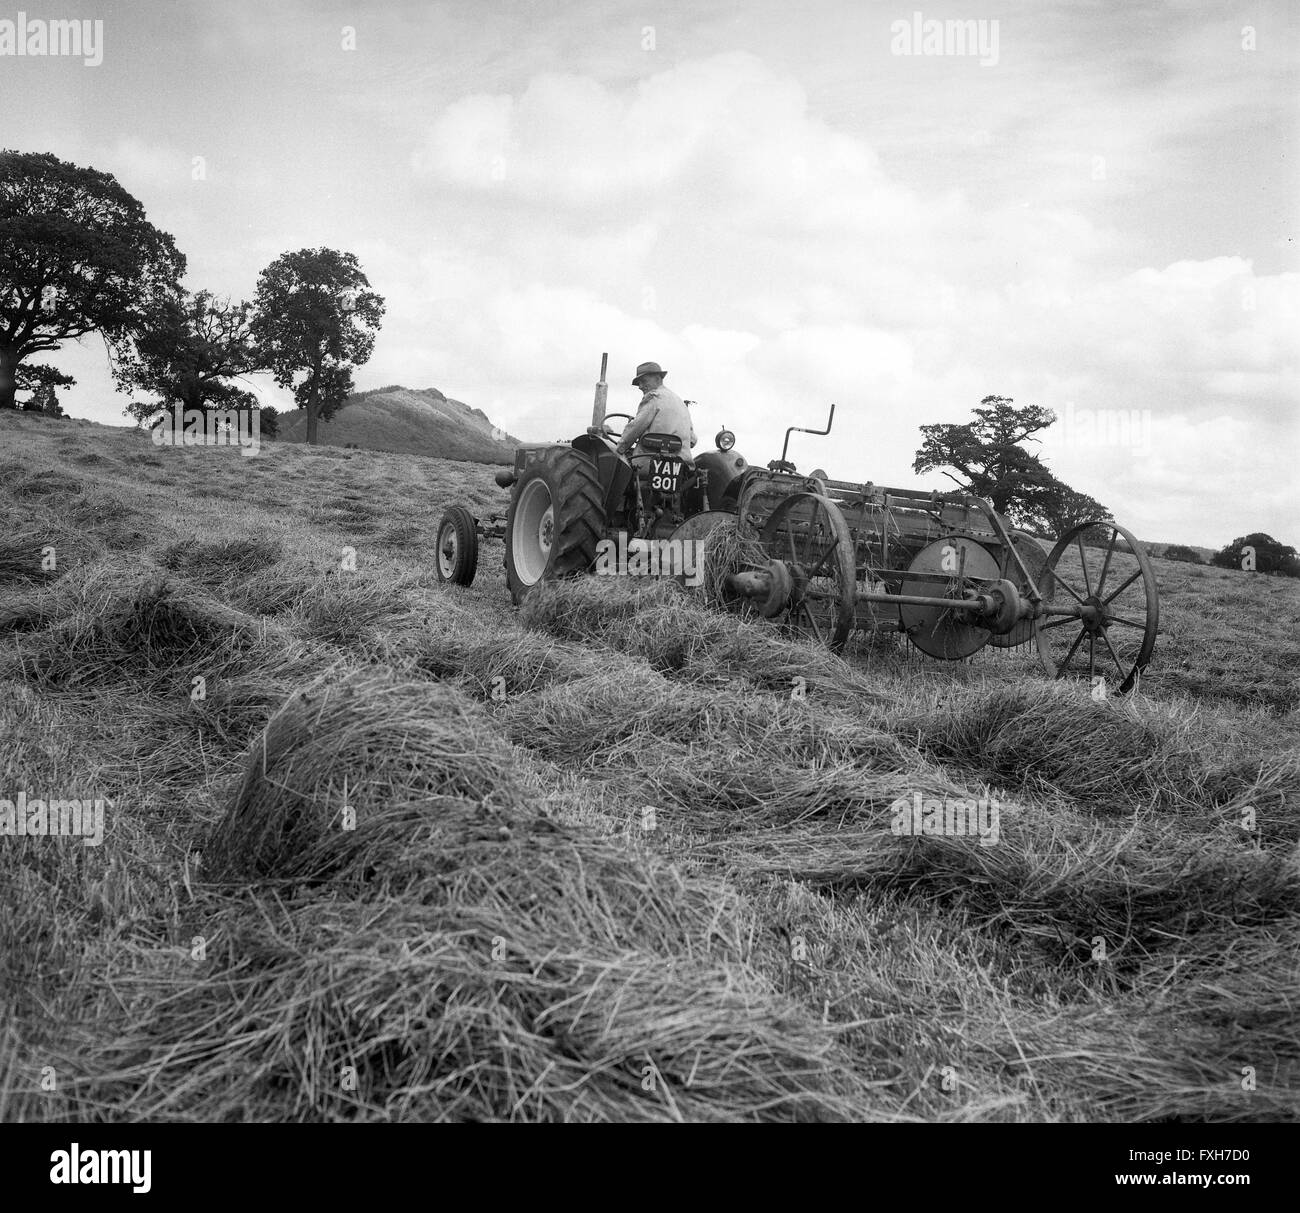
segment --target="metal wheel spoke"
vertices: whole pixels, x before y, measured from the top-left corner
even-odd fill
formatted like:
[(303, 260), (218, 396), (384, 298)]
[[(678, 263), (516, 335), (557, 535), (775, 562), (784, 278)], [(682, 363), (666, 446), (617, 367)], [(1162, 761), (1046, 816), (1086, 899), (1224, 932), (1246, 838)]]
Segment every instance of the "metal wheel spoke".
[(1103, 600), (1103, 605), (1107, 605), (1124, 590), (1135, 581), (1142, 576), (1142, 569), (1139, 567), (1114, 591)]
[(808, 607), (806, 603), (802, 603), (800, 608), (811, 624), (819, 642), (825, 643), (821, 629), (815, 617), (812, 612)]
[(1076, 537), (1076, 544), (1080, 557), (1086, 591), (1088, 596), (1092, 595), (1091, 585), (1086, 560), (1086, 554), (1082, 539), (1082, 531)]
[(1106, 645), (1117, 667), (1120, 677), (1121, 685), (1128, 679), (1119, 657), (1110, 641), (1109, 636), (1103, 632), (1102, 634)]
[(1078, 648), (1086, 632), (1085, 628), (1081, 627), (1079, 632), (1062, 662), (1058, 666), (1058, 673), (1062, 671), (1067, 667), (1075, 652)]
[(827, 560), (837, 548), (839, 541), (839, 537), (838, 534), (827, 548), (821, 559), (807, 574), (810, 579), (819, 575)]
[(1054, 619), (1050, 622), (1044, 624), (1040, 624), (1040, 630), (1047, 630), (1060, 627), (1079, 622), (1078, 617), (1071, 615), (1069, 616), (1064, 616)]
[(1115, 547), (1115, 543), (1119, 534), (1118, 530), (1112, 528), (1112, 533), (1110, 541), (1099, 579), (1097, 585), (1096, 593), (1100, 596), (1102, 592), (1111, 560)]
[(1089, 680), (1091, 682), (1095, 675), (1095, 634), (1089, 633), (1090, 648), (1089, 659)]
[(817, 521), (817, 508), (813, 507), (811, 516), (809, 520), (805, 544), (803, 564), (807, 567), (815, 548), (815, 543), (820, 541), (820, 536), (822, 528)]
[(804, 541), (802, 556), (799, 563), (806, 565), (808, 558), (814, 526), (813, 520), (810, 520), (803, 532), (802, 537)]
[(1120, 623), (1145, 632), (1147, 626), (1145, 621), (1141, 622), (1124, 617), (1107, 613), (1107, 620), (1112, 623)]
[(1061, 576), (1054, 568), (1048, 570), (1055, 581), (1071, 595), (1080, 606), (1084, 605), (1084, 600)]

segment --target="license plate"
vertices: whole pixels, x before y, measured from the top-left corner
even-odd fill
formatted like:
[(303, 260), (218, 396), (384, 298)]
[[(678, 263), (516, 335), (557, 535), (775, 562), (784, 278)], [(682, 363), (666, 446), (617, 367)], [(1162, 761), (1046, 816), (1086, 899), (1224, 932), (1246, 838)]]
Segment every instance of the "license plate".
[(684, 461), (676, 458), (654, 458), (651, 462), (651, 473), (650, 486), (652, 490), (674, 493), (678, 491)]

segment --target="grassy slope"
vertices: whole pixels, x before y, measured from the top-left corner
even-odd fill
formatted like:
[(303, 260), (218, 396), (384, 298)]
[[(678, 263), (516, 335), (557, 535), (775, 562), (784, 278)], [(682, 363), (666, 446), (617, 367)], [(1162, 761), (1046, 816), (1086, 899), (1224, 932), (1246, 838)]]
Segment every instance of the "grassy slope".
[[(0, 841), (0, 1118), (573, 1118), (1268, 1119), (1296, 1117), (1300, 797), (1297, 717), (1300, 585), (1159, 561), (1164, 630), (1140, 700), (1094, 704), (1080, 686), (1047, 683), (1021, 652), (945, 666), (862, 644), (845, 661), (694, 607), (664, 586), (642, 594), (595, 580), (547, 590), (517, 613), (507, 605), (498, 546), (485, 546), (475, 587), (447, 592), (433, 582), (428, 552), (442, 507), (461, 499), (483, 512), (503, 502), (486, 466), (272, 444), (253, 460), (229, 451), (157, 450), (135, 433), (0, 415), (0, 791), (110, 797), (109, 835), (98, 849), (60, 838)], [(909, 793), (1000, 798), (1000, 844), (891, 835), (889, 802)], [(53, 544), (55, 573), (41, 573), (37, 551)], [(360, 820), (355, 834), (337, 828), (345, 804)], [(356, 572), (338, 568), (343, 547), (356, 549)]]
[[(415, 390), (394, 386), (353, 395), (332, 419), (321, 422), (319, 440), (322, 446), (346, 447), (353, 444), (367, 450), (407, 453), (439, 458), (507, 464), (513, 461), (515, 441), (493, 438), (491, 422), (481, 413), (458, 401), (448, 399), (435, 389)], [(289, 442), (306, 442), (306, 416), (301, 410), (287, 410), (280, 418), (280, 439)]]

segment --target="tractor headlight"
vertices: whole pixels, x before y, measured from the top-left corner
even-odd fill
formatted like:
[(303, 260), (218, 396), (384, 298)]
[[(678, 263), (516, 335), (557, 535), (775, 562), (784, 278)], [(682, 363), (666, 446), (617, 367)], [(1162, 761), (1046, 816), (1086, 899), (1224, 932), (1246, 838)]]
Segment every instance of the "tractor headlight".
[(718, 449), (725, 452), (730, 450), (734, 447), (735, 441), (735, 437), (734, 433), (724, 428), (716, 434), (715, 442)]

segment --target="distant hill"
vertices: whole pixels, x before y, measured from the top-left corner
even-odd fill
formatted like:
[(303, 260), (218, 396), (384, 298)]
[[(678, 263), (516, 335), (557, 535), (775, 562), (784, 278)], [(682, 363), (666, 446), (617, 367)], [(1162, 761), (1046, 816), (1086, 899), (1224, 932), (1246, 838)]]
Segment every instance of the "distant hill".
[[(352, 395), (331, 420), (320, 423), (319, 437), (320, 445), (345, 446), (352, 443), (363, 449), (387, 451), (485, 463), (512, 463), (518, 440), (507, 434), (494, 439), (492, 422), (482, 411), (450, 398), (435, 388), (413, 389), (392, 385)], [(298, 408), (282, 412), (279, 425), (280, 441), (305, 443), (306, 414)]]

